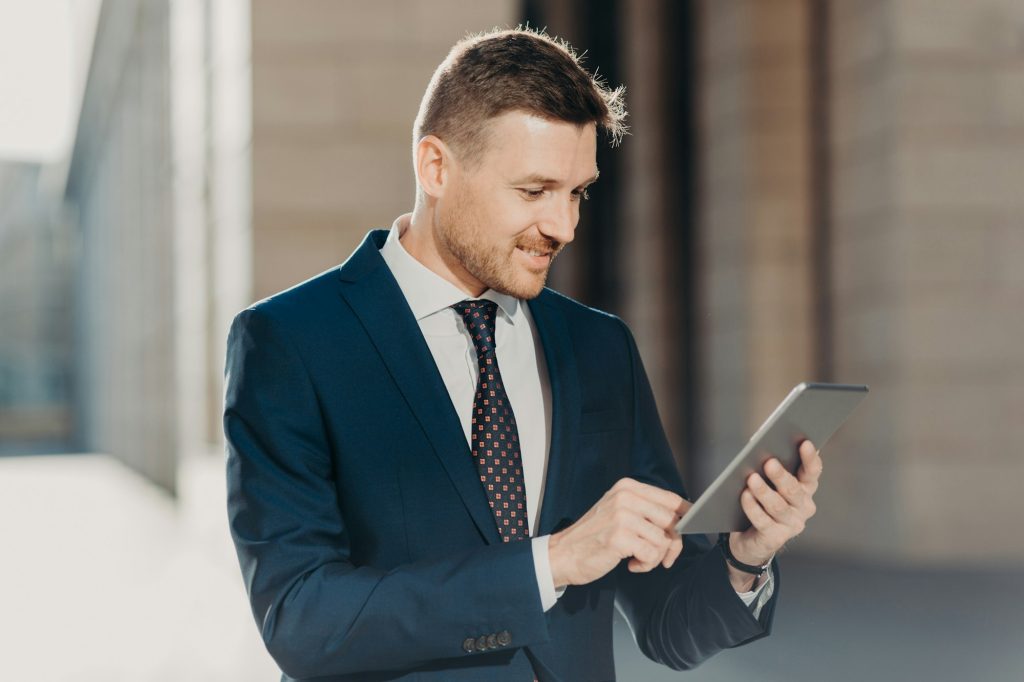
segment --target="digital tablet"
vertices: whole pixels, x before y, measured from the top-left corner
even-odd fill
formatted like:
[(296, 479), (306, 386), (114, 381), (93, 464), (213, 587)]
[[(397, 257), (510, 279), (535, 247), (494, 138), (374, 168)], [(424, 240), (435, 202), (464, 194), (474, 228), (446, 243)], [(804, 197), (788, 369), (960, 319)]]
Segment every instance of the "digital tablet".
[(795, 387), (755, 433), (739, 453), (703, 493), (677, 524), (675, 530), (681, 534), (703, 533), (708, 534), (745, 530), (751, 526), (740, 504), (740, 496), (751, 473), (762, 473), (763, 464), (774, 455), (794, 475), (801, 463), (798, 448), (803, 439), (810, 439), (820, 452), (825, 444), (867, 394), (869, 387), (861, 385), (802, 383)]

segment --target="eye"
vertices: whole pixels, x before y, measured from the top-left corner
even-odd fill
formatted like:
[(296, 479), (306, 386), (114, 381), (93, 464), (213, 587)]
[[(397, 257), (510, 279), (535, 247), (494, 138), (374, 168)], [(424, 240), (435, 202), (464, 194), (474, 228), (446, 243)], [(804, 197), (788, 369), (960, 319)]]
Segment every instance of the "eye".
[(541, 198), (544, 194), (544, 189), (519, 188), (519, 190), (524, 196), (530, 200), (535, 200)]
[(574, 200), (589, 200), (589, 195), (586, 189), (580, 190), (575, 190), (571, 193)]

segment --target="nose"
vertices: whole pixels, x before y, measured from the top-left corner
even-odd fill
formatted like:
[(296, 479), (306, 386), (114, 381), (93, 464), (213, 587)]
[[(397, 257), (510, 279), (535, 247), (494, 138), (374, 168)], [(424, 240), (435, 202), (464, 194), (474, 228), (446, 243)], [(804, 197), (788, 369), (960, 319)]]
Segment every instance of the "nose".
[(567, 244), (573, 240), (576, 226), (579, 218), (578, 203), (572, 200), (571, 196), (567, 196), (564, 200), (560, 199), (552, 202), (550, 209), (540, 224), (540, 230), (542, 234), (563, 244)]

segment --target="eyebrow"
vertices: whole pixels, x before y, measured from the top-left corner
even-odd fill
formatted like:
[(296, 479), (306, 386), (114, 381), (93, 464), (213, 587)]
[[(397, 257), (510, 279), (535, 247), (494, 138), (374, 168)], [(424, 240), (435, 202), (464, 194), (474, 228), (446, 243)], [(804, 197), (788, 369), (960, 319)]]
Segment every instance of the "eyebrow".
[[(539, 174), (532, 174), (513, 182), (513, 184), (538, 184), (547, 186), (554, 185), (558, 185), (562, 184), (560, 180), (546, 177)], [(596, 182), (600, 174), (599, 169), (592, 177), (584, 181), (579, 187), (584, 188)]]

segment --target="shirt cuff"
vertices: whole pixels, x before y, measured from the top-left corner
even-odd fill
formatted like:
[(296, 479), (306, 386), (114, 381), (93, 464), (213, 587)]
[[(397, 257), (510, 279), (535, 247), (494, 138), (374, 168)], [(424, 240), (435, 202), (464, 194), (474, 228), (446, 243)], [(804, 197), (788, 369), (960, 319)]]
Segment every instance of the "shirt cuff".
[(549, 546), (550, 534), (532, 538), (532, 552), (536, 577), (539, 589), (542, 607), (545, 612), (552, 608), (565, 591), (565, 587), (556, 589), (550, 564), (549, 553)]
[(754, 589), (747, 592), (737, 593), (737, 595), (747, 607), (754, 609), (754, 618), (758, 617), (761, 609), (770, 597), (774, 590), (773, 581), (773, 571), (770, 566), (761, 583)]

